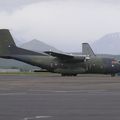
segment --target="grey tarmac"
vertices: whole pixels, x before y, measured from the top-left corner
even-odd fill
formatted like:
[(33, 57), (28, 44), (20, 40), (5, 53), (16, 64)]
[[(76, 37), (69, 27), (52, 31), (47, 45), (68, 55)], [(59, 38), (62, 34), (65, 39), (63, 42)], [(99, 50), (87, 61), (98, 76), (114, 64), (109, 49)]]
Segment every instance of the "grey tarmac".
[(102, 120), (120, 120), (120, 77), (116, 76), (117, 77), (113, 77), (104, 75), (80, 75), (76, 77), (61, 77), (60, 75), (54, 74), (47, 74), (43, 75), (39, 74), (28, 74), (30, 75), (24, 74), (4, 74), (6, 75), (0, 74), (0, 120)]

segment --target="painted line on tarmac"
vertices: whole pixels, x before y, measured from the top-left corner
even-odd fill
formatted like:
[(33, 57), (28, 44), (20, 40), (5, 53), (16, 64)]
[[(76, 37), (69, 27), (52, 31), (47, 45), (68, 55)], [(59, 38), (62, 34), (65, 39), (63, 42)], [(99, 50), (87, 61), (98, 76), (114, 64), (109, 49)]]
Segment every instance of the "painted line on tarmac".
[(47, 90), (49, 91), (39, 91), (41, 93), (37, 93), (38, 91), (31, 93), (33, 91), (29, 92), (18, 92), (4, 93), (0, 93), (0, 96), (18, 96), (22, 95), (20, 96), (25, 95), (50, 95), (59, 94), (57, 95), (61, 94), (74, 95), (80, 95), (84, 94), (85, 96), (85, 94), (90, 95), (99, 95), (97, 94), (102, 95), (120, 95), (120, 92), (118, 91), (113, 91), (99, 90), (85, 90), (75, 91), (77, 90), (73, 91), (61, 91), (57, 90), (59, 91), (49, 90), (51, 91)]
[(6, 96), (11, 95), (9, 96), (14, 95), (26, 95), (28, 93), (0, 93), (0, 96)]
[(34, 117), (26, 117), (22, 119), (25, 120), (32, 120), (41, 119), (45, 119), (53, 117), (51, 116), (36, 116)]
[(38, 92), (51, 93), (85, 93), (92, 92), (90, 93), (95, 92), (97, 91), (98, 92), (107, 92), (105, 91), (109, 92), (106, 90), (34, 90), (30, 89), (29, 92)]

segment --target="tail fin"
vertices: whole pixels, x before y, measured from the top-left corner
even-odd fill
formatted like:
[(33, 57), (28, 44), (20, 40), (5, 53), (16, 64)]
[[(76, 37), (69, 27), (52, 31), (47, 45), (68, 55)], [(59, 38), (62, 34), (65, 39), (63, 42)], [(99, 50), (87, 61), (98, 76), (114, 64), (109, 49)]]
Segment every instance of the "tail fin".
[(82, 43), (82, 54), (84, 55), (88, 55), (92, 57), (95, 57), (96, 56), (93, 51), (89, 44), (87, 43)]
[(16, 46), (16, 45), (8, 29), (0, 29), (0, 56), (5, 56), (11, 54), (11, 52), (10, 48), (14, 46), (15, 48)]
[(43, 53), (39, 53), (32, 51), (17, 47), (13, 39), (11, 34), (8, 29), (0, 29), (0, 57), (5, 58), (9, 58), (7, 59), (12, 58), (13, 58), (13, 55), (15, 58), (15, 55), (43, 55)]

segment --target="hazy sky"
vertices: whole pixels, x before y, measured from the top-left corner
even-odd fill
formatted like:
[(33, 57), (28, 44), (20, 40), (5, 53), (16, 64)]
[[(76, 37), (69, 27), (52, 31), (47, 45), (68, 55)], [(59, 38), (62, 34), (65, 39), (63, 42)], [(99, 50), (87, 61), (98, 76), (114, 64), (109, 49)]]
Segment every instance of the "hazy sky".
[(54, 46), (59, 49), (65, 51), (80, 51), (80, 47), (82, 42), (92, 42), (98, 39), (104, 35), (108, 33), (116, 32), (120, 32), (120, 0), (0, 0), (0, 28), (6, 28), (10, 29), (15, 39), (23, 42), (31, 40), (35, 38), (39, 40), (47, 43)]

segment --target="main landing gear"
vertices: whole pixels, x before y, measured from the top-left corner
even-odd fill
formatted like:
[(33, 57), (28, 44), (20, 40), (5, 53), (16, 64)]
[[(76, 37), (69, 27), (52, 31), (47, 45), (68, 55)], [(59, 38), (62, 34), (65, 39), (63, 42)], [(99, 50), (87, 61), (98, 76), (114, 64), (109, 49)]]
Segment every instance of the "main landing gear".
[(111, 77), (115, 77), (115, 76), (114, 72), (112, 75), (111, 73)]
[(66, 74), (62, 73), (61, 76), (77, 76), (77, 74)]

